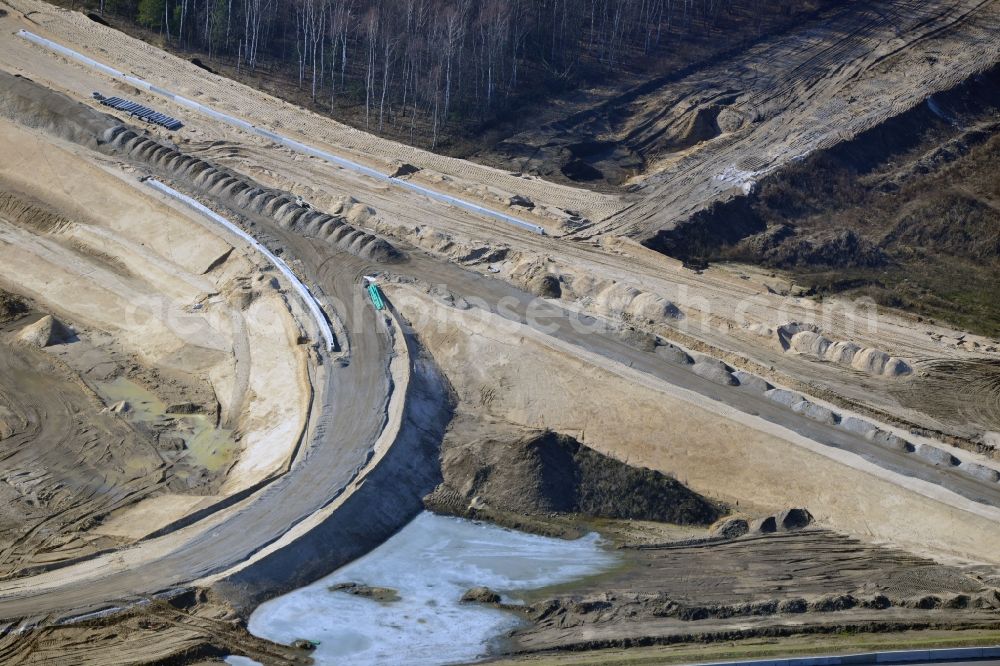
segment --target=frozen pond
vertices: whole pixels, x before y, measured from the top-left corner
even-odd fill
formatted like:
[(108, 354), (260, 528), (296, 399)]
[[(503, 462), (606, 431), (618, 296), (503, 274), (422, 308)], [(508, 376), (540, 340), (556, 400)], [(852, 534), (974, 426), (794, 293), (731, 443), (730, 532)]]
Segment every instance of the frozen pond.
[[(505, 601), (517, 601), (517, 592), (566, 582), (609, 569), (617, 563), (616, 555), (601, 549), (597, 534), (574, 541), (547, 538), (425, 512), (376, 550), (315, 583), (263, 604), (250, 616), (249, 629), (254, 635), (286, 644), (301, 638), (320, 642), (313, 655), (318, 664), (378, 664), (433, 665), (469, 661), (486, 655), (490, 641), (519, 624), (514, 614), (476, 604), (459, 604), (461, 595), (472, 586), (486, 586), (502, 594)], [(381, 601), (328, 589), (335, 584), (350, 582), (397, 591), (398, 601)]]

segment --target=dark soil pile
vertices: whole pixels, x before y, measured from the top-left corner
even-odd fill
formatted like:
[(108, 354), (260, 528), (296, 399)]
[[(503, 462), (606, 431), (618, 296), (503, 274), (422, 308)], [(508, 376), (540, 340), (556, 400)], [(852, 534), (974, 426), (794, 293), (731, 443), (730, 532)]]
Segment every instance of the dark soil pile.
[(436, 512), (473, 517), (492, 517), (493, 513), (524, 515), (579, 514), (592, 517), (647, 520), (689, 525), (708, 525), (720, 517), (720, 508), (672, 478), (654, 470), (632, 467), (595, 451), (569, 436), (549, 431), (531, 431), (499, 437), (492, 436), (461, 444), (445, 445), (442, 460), (443, 483), (424, 500), (427, 506)]
[(22, 316), (28, 312), (28, 305), (24, 300), (15, 295), (0, 289), (0, 324), (4, 324), (15, 320)]
[(397, 590), (390, 588), (372, 586), (351, 582), (333, 585), (328, 587), (328, 591), (341, 591), (355, 596), (359, 596), (371, 599), (383, 603), (391, 603), (400, 600), (400, 596)]

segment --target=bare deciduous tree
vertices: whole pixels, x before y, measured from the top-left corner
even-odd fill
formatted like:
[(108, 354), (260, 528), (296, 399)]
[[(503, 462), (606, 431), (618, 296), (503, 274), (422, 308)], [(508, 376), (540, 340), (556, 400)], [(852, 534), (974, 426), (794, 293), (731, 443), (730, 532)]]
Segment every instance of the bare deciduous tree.
[[(254, 72), (264, 57), (269, 71), (290, 72), (294, 66), (299, 87), (305, 89), (307, 78), (313, 103), (323, 97), (331, 107), (363, 105), (365, 126), (375, 130), (426, 127), (436, 144), (440, 130), (451, 118), (487, 120), (506, 110), (516, 97), (555, 87), (566, 88), (586, 77), (612, 77), (644, 58), (655, 58), (671, 47), (669, 35), (688, 30), (708, 30), (736, 10), (750, 17), (792, 6), (795, 0), (239, 0), (163, 0), (162, 19), (147, 21), (147, 25), (157, 24), (168, 40), (229, 60), (238, 67)], [(108, 10), (134, 16), (141, 0), (117, 0)]]

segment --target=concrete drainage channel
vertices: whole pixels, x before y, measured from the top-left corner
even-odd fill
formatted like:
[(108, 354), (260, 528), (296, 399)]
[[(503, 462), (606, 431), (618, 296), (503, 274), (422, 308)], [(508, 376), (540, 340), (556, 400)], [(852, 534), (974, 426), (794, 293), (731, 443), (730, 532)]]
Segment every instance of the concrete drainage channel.
[(145, 179), (145, 183), (160, 192), (178, 200), (221, 225), (256, 249), (270, 261), (289, 281), (300, 297), (312, 315), (323, 338), (328, 352), (334, 349), (334, 336), (328, 321), (316, 299), (305, 284), (301, 282), (284, 262), (255, 239), (228, 220), (193, 199), (154, 179)]
[(69, 48), (21, 28), (17, 34), (21, 37), (139, 88), (161, 96), (220, 121), (268, 139), (302, 154), (317, 157), (331, 163), (376, 179), (431, 198), (439, 202), (456, 206), (464, 210), (496, 219), (536, 234), (545, 235), (544, 228), (512, 216), (469, 201), (448, 195), (399, 178), (393, 177), (358, 163), (312, 147), (211, 108), (189, 99), (153, 85), (141, 78), (128, 75)]

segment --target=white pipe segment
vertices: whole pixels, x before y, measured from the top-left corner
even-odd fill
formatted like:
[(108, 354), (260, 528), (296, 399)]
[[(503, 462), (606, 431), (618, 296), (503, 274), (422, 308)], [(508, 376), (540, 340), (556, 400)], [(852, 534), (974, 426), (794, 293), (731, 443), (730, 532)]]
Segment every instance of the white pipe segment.
[(159, 181), (150, 178), (145, 180), (146, 184), (159, 191), (180, 201), (220, 224), (247, 242), (260, 252), (287, 278), (299, 295), (312, 315), (326, 343), (326, 351), (332, 351), (334, 347), (334, 336), (329, 324), (319, 304), (306, 285), (299, 280), (285, 263), (255, 239), (231, 222), (200, 203), (194, 199), (179, 192)]
[(17, 34), (24, 38), (105, 73), (216, 119), (269, 139), (303, 154), (314, 156), (342, 167), (429, 197), (439, 202), (451, 204), (463, 209), (500, 220), (537, 234), (545, 235), (544, 228), (504, 213), (388, 175), (355, 162), (315, 148), (265, 129), (255, 126), (248, 122), (221, 112), (151, 84), (143, 79), (123, 73), (64, 46), (22, 29)]

